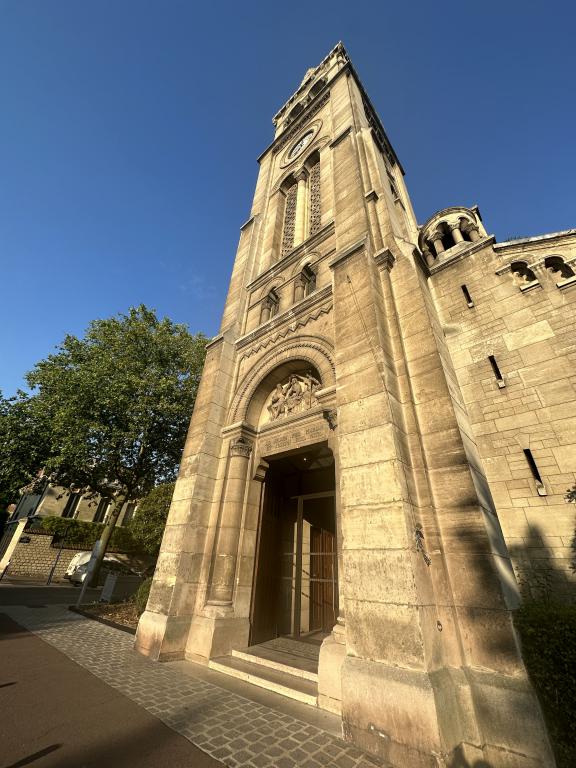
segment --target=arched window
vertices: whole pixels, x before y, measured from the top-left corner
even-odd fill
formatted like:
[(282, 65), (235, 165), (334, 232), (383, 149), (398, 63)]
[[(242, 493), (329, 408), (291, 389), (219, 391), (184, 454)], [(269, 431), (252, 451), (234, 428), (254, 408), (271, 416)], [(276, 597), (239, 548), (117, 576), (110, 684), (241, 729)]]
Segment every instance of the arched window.
[(565, 262), (563, 258), (559, 256), (550, 256), (545, 258), (544, 263), (546, 268), (556, 275), (556, 279), (565, 280), (575, 276), (574, 270), (567, 264)]
[(278, 314), (280, 298), (275, 289), (272, 289), (263, 301), (261, 311), (261, 321), (262, 323), (267, 321)]
[(309, 265), (306, 265), (295, 281), (294, 296), (294, 301), (296, 302), (316, 291), (316, 275)]
[(517, 261), (510, 264), (510, 269), (515, 279), (515, 283), (523, 290), (530, 286), (538, 283), (538, 281), (535, 274), (525, 261)]
[(315, 83), (310, 89), (307, 96), (311, 99), (315, 97), (323, 88), (326, 83), (326, 78), (322, 78)]

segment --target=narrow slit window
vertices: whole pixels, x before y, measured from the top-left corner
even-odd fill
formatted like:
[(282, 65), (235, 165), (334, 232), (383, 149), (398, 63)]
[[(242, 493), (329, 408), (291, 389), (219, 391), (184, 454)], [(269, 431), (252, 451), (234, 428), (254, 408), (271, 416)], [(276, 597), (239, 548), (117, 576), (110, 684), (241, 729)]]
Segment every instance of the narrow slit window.
[(547, 495), (547, 492), (536, 463), (531, 450), (529, 449), (523, 449), (523, 451), (535, 482), (538, 494), (541, 496)]
[(502, 375), (496, 360), (494, 356), (490, 355), (488, 358), (495, 376), (499, 388), (505, 388), (505, 383)]
[(467, 303), (467, 306), (470, 308), (474, 307), (474, 303), (472, 299), (468, 289), (466, 285), (465, 284), (461, 286), (461, 288)]

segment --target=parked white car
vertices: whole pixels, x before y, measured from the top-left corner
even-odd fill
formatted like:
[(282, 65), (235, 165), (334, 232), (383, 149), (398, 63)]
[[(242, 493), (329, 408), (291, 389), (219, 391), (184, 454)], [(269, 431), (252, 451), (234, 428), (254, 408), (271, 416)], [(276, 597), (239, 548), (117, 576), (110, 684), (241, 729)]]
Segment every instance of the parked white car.
[[(91, 556), (91, 552), (80, 552), (73, 556), (63, 578), (68, 579), (73, 585), (81, 585), (86, 578), (88, 566)], [(104, 556), (103, 565), (99, 579), (102, 583), (108, 573), (112, 573), (135, 574), (132, 569), (112, 554)]]

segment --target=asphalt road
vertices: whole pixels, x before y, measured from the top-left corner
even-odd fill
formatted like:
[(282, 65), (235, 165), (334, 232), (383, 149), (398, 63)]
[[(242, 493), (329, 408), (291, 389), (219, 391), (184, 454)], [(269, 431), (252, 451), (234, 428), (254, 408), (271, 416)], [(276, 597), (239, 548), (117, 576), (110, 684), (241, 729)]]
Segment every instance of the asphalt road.
[[(15, 605), (34, 606), (59, 604), (68, 605), (75, 605), (80, 593), (80, 588), (68, 585), (52, 585), (48, 586), (31, 584), (26, 582), (14, 583), (3, 580), (0, 584), (0, 605)], [(83, 602), (97, 601), (101, 589), (87, 589)]]
[[(207, 755), (146, 711), (2, 613), (0, 608), (0, 764), (0, 768), (103, 768), (165, 768), (222, 768), (222, 764)], [(31, 587), (33, 593), (26, 597), (30, 600), (50, 597), (46, 592)], [(13, 600), (17, 598), (6, 594), (9, 590), (2, 586), (0, 598)], [(44, 589), (55, 590), (67, 588), (49, 587)], [(19, 592), (27, 588), (14, 588)]]

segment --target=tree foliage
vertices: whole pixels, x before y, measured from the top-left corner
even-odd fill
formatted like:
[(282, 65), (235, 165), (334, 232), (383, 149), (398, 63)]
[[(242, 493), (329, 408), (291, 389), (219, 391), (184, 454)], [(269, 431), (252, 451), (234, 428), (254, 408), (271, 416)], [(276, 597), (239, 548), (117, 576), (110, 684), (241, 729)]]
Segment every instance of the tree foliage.
[(45, 467), (55, 481), (64, 487), (121, 498), (123, 502), (140, 498), (160, 482), (171, 480), (175, 475), (194, 402), (204, 359), (206, 338), (201, 334), (192, 337), (185, 326), (172, 323), (167, 317), (159, 321), (154, 311), (141, 307), (130, 309), (129, 314), (91, 322), (84, 339), (68, 335), (55, 353), (38, 363), (26, 379), (35, 393), (36, 406), (43, 418), (50, 423), (49, 452)]
[[(4, 470), (7, 490), (12, 493), (20, 480), (11, 468), (21, 462), (23, 477), (28, 477), (32, 467), (37, 470), (43, 467), (50, 481), (69, 490), (112, 498), (113, 506), (102, 536), (101, 560), (123, 504), (142, 498), (158, 484), (172, 481), (175, 477), (203, 366), (206, 338), (201, 334), (191, 335), (185, 326), (157, 316), (155, 312), (142, 305), (131, 309), (128, 314), (91, 322), (83, 339), (69, 334), (54, 353), (38, 363), (26, 377), (33, 394), (29, 397), (21, 396), (18, 402), (2, 408), (20, 424), (12, 431), (18, 434)], [(34, 429), (42, 434), (31, 453), (26, 455)], [(12, 422), (8, 419), (3, 428), (10, 431)]]
[(142, 550), (151, 554), (157, 554), (159, 550), (175, 485), (174, 482), (161, 484), (152, 490), (139, 504), (135, 515), (130, 524), (130, 530), (132, 537)]
[(0, 513), (5, 511), (8, 505), (18, 501), (20, 489), (31, 484), (31, 490), (41, 490), (38, 475), (44, 464), (49, 452), (49, 426), (36, 405), (35, 399), (19, 391), (15, 397), (5, 398), (0, 395)]

